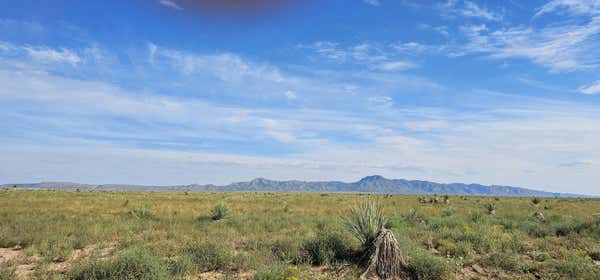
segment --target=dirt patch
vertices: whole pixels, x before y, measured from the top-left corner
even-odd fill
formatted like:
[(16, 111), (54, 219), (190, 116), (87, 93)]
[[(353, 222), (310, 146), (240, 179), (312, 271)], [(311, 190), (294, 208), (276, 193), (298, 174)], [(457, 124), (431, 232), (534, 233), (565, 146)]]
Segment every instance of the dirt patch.
[[(321, 279), (325, 278), (342, 279), (351, 274), (351, 267), (349, 266), (332, 267), (324, 266), (319, 266), (317, 267), (311, 267), (309, 271), (303, 271), (302, 276), (308, 276), (307, 280), (308, 279)], [(207, 280), (220, 280), (229, 279), (248, 280), (252, 279), (256, 272), (252, 270), (247, 270), (249, 271), (233, 272), (228, 273), (219, 271), (214, 271), (201, 273), (194, 279)]]
[(4, 263), (8, 262), (12, 263), (16, 265), (16, 273), (18, 279), (29, 279), (34, 271), (34, 265), (30, 264), (35, 260), (28, 257), (24, 251), (20, 246), (16, 246), (12, 248), (0, 248), (0, 263)]
[(19, 263), (27, 259), (27, 256), (25, 252), (19, 247), (15, 247), (13, 248), (0, 248), (0, 262), (10, 262)]
[(70, 267), (73, 263), (79, 260), (90, 257), (96, 252), (99, 259), (104, 259), (108, 258), (111, 254), (117, 247), (118, 243), (110, 243), (106, 244), (96, 244), (88, 245), (80, 249), (77, 249), (72, 252), (68, 260), (61, 262), (55, 262), (48, 265), (47, 269), (52, 272), (65, 273)]
[(212, 272), (208, 272), (200, 273), (197, 278), (197, 279), (204, 280), (217, 280), (232, 279), (247, 280), (252, 279), (255, 273), (254, 271), (246, 271), (231, 273), (227, 273), (216, 271), (210, 271)]
[[(28, 256), (24, 250), (19, 246), (11, 248), (0, 248), (0, 263), (9, 262), (15, 264), (17, 277), (19, 279), (31, 279), (36, 267), (36, 264), (43, 258), (37, 255)], [(70, 255), (69, 259), (63, 262), (57, 262), (51, 263), (46, 267), (49, 272), (60, 273), (65, 273), (73, 263), (81, 259), (89, 257), (98, 251), (97, 256), (101, 259), (108, 258), (113, 251), (117, 248), (118, 243), (110, 243), (106, 244), (100, 244), (88, 245), (81, 249), (74, 250)]]

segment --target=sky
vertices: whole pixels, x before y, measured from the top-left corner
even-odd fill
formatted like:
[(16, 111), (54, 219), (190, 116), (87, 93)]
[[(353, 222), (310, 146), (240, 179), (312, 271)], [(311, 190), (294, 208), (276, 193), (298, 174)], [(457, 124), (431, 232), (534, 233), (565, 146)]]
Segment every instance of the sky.
[(363, 0), (296, 1), (249, 0), (243, 5), (236, 0), (22, 1), (0, 0), (0, 183), (59, 181), (164, 185), (200, 183), (224, 184), (256, 178), (354, 181), (373, 173), (392, 178), (518, 186), (557, 192), (600, 194), (600, 0), (479, 1)]

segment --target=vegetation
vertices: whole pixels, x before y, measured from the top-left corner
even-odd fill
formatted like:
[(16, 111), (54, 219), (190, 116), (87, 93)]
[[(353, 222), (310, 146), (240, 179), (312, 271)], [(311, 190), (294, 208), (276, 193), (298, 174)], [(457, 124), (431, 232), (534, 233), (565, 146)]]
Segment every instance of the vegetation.
[[(365, 265), (359, 262), (361, 249), (375, 237), (382, 226), (392, 231), (405, 258), (407, 272), (415, 279), (600, 279), (600, 215), (600, 200), (575, 198), (548, 198), (532, 208), (532, 198), (450, 197), (451, 206), (445, 203), (421, 203), (416, 196), (349, 194), (235, 193), (116, 192), (78, 191), (38, 191), (8, 188), (0, 191), (0, 252), (24, 255), (7, 263), (0, 258), (0, 279), (18, 279), (16, 274), (28, 269), (32, 279), (187, 279), (219, 275), (224, 279), (355, 279), (365, 271)], [(227, 201), (229, 215), (215, 223), (211, 218), (216, 201)], [(496, 215), (488, 215), (487, 203), (493, 203)], [(535, 217), (535, 211), (543, 211), (544, 221)], [(12, 250), (16, 246), (23, 247), (20, 251)]]
[(213, 208), (211, 214), (211, 218), (213, 221), (217, 221), (220, 220), (228, 215), (229, 211), (228, 207), (227, 206), (224, 202), (221, 202)]
[(101, 260), (94, 260), (75, 265), (67, 277), (73, 280), (108, 279), (112, 280), (131, 279), (147, 280), (160, 279), (167, 279), (167, 272), (165, 264), (161, 259), (142, 249), (132, 249), (122, 253), (113, 259)]
[(344, 219), (346, 225), (349, 230), (359, 241), (362, 248), (366, 248), (370, 247), (385, 224), (386, 220), (383, 211), (383, 206), (375, 201), (369, 200), (365, 200), (360, 204), (350, 209), (350, 216)]

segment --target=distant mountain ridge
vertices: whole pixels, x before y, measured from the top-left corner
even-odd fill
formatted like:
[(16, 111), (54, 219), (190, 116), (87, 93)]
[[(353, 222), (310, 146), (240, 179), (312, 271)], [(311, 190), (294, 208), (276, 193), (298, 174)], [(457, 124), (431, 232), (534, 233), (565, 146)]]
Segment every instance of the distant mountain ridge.
[(194, 184), (186, 185), (160, 186), (113, 184), (106, 184), (98, 185), (67, 182), (46, 182), (27, 184), (6, 184), (0, 186), (7, 188), (13, 187), (31, 189), (99, 190), (114, 191), (180, 191), (203, 192), (319, 192), (344, 193), (404, 194), (437, 194), (491, 196), (526, 196), (549, 197), (589, 197), (585, 195), (547, 192), (518, 187), (504, 186), (489, 186), (478, 184), (471, 184), (455, 183), (447, 184), (416, 180), (396, 179), (388, 179), (378, 175), (364, 177), (360, 181), (348, 183), (337, 181), (301, 181), (297, 180), (281, 181), (270, 180), (263, 178), (257, 178), (250, 181), (234, 183), (222, 186), (209, 184), (205, 185)]

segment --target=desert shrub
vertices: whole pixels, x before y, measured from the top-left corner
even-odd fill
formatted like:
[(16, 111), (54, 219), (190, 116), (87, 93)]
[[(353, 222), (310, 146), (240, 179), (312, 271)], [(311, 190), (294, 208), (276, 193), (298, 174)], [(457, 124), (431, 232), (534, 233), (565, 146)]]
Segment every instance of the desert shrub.
[(493, 203), (486, 203), (485, 202), (484, 207), (486, 210), (488, 215), (494, 215), (496, 212), (497, 208), (495, 204)]
[(300, 272), (298, 268), (294, 266), (286, 267), (282, 265), (273, 265), (261, 269), (257, 271), (257, 273), (253, 276), (252, 280), (296, 280), (300, 278)]
[(588, 254), (592, 260), (596, 261), (600, 261), (600, 248), (595, 248), (591, 250), (590, 250)]
[(129, 211), (129, 214), (133, 217), (138, 218), (136, 219), (151, 220), (158, 220), (157, 216), (155, 216), (153, 212), (148, 209), (142, 208), (136, 208), (138, 209), (133, 209)]
[(450, 275), (452, 271), (451, 265), (444, 258), (437, 257), (425, 252), (419, 251), (411, 255), (408, 264), (408, 269), (414, 279), (424, 280), (445, 279), (449, 279)]
[(595, 216), (590, 220), (585, 221), (581, 222), (577, 225), (575, 229), (579, 234), (583, 234), (591, 236), (600, 236), (600, 217)]
[(47, 241), (46, 246), (44, 253), (44, 257), (49, 261), (56, 262), (61, 262), (67, 260), (70, 255), (73, 248), (68, 239), (62, 238), (53, 238)]
[(221, 202), (214, 207), (211, 212), (211, 219), (215, 221), (220, 220), (226, 217), (229, 213), (229, 209), (225, 203), (223, 202)]
[(588, 259), (575, 254), (571, 254), (563, 260), (554, 262), (554, 266), (557, 272), (564, 277), (570, 279), (600, 279), (600, 269), (595, 268)]
[(552, 229), (545, 225), (538, 223), (528, 222), (524, 222), (521, 226), (526, 233), (530, 236), (540, 238), (548, 236), (555, 234), (556, 233)]
[(451, 207), (449, 207), (442, 212), (442, 216), (445, 217), (449, 217), (454, 215), (456, 211), (455, 208), (450, 206)]
[(402, 215), (402, 219), (408, 224), (411, 225), (415, 225), (420, 223), (424, 220), (426, 224), (428, 220), (425, 215), (423, 215), (416, 210), (414, 209), (410, 209), (409, 212)]
[(443, 240), (437, 240), (434, 242), (437, 249), (444, 255), (455, 257), (467, 257), (473, 254), (474, 250), (473, 251), (473, 246), (471, 243), (464, 241), (460, 241), (456, 242), (449, 240), (441, 239)]
[(183, 257), (171, 258), (166, 260), (166, 268), (170, 276), (175, 277), (183, 277), (187, 275), (194, 270), (194, 265), (188, 256), (181, 256)]
[(186, 245), (182, 250), (183, 255), (189, 258), (189, 259), (193, 264), (196, 270), (200, 272), (211, 271), (221, 269), (229, 269), (232, 259), (231, 252), (221, 244), (216, 244), (218, 243), (205, 241), (203, 242), (192, 242)]
[(485, 265), (498, 268), (509, 271), (515, 271), (519, 272), (525, 270), (524, 263), (520, 260), (516, 254), (511, 253), (507, 253), (493, 252), (484, 259), (482, 261)]
[(539, 205), (537, 204), (541, 203), (541, 199), (537, 197), (535, 197), (532, 199), (532, 203), (535, 205)]
[(556, 236), (566, 236), (574, 233), (578, 233), (582, 224), (580, 220), (573, 217), (565, 216), (553, 216), (548, 220)]
[(1, 262), (0, 265), (0, 280), (15, 280), (17, 279), (16, 268), (11, 262)]
[(331, 264), (349, 259), (351, 255), (351, 251), (345, 240), (337, 234), (333, 233), (320, 232), (313, 238), (307, 240), (302, 244), (302, 248), (308, 257), (311, 264), (318, 265)]
[(271, 245), (271, 252), (274, 257), (279, 260), (288, 263), (299, 263), (303, 262), (300, 251), (301, 251), (300, 244), (296, 242), (289, 239), (279, 239), (274, 241)]
[(68, 273), (68, 278), (74, 280), (118, 280), (123, 279), (156, 280), (167, 279), (167, 272), (166, 267), (161, 259), (142, 249), (133, 249), (124, 252), (115, 259), (105, 260), (94, 260), (78, 264)]
[(365, 200), (360, 204), (350, 209), (350, 215), (344, 219), (344, 223), (349, 230), (359, 241), (363, 249), (369, 247), (373, 242), (382, 228), (383, 228), (386, 223), (386, 219), (383, 213), (383, 206), (379, 203), (369, 200)]
[(485, 216), (482, 213), (478, 212), (473, 212), (468, 215), (468, 220), (469, 220), (474, 223), (480, 223), (484, 221), (485, 220)]

